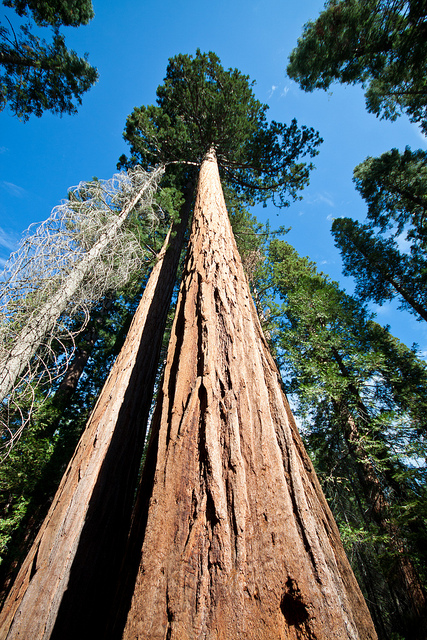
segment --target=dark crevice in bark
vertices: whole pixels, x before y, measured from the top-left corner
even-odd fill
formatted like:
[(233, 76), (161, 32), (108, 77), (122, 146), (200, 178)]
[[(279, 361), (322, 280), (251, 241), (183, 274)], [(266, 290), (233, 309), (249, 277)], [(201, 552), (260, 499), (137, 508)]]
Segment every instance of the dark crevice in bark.
[(118, 583), (118, 587), (114, 601), (114, 611), (110, 614), (105, 639), (110, 640), (117, 640), (121, 638), (130, 606), (134, 587), (137, 575), (148, 516), (149, 504), (153, 488), (157, 462), (160, 418), (160, 413), (162, 390), (160, 394), (152, 419), (149, 442), (147, 447), (146, 460), (143, 471), (136, 500), (131, 530), (126, 550), (125, 558), (122, 564)]
[(166, 436), (166, 446), (169, 444), (171, 431), (173, 402), (175, 391), (175, 387), (180, 358), (180, 356), (183, 339), (185, 321), (184, 316), (184, 303), (177, 310), (176, 330), (175, 333), (177, 342), (176, 347), (175, 356), (172, 365), (172, 374), (169, 379), (168, 388), (169, 407), (168, 412), (168, 430)]
[(168, 587), (166, 590), (166, 600), (167, 624), (167, 629), (166, 636), (165, 640), (170, 640), (172, 636), (172, 624), (174, 619), (174, 615), (172, 610), (171, 607), (169, 593)]
[[(204, 328), (202, 313), (202, 294), (201, 290), (202, 278), (200, 274), (198, 274), (197, 300), (196, 304), (197, 312), (196, 311), (197, 319), (198, 338), (197, 351), (198, 356), (197, 359), (197, 376), (202, 377), (204, 373), (205, 360), (204, 347), (203, 349), (205, 326)], [(185, 303), (185, 297), (183, 300), (183, 306)]]
[[(232, 483), (227, 477), (226, 482), (228, 498), (228, 513), (229, 521), (231, 525), (230, 530), (232, 534), (232, 547), (234, 551), (234, 557), (235, 565), (238, 557), (238, 545), (239, 529), (236, 517), (235, 501), (234, 494), (232, 487)], [(235, 469), (232, 469), (233, 474)]]
[(301, 594), (297, 586), (296, 581), (289, 577), (286, 583), (286, 590), (282, 598), (280, 606), (282, 612), (287, 621), (288, 625), (293, 626), (299, 626), (305, 622), (309, 618), (306, 605), (303, 602), (301, 598)]
[(33, 559), (30, 574), (30, 580), (33, 578), (36, 572), (37, 568), (38, 555), (39, 551), (39, 546), (38, 546)]

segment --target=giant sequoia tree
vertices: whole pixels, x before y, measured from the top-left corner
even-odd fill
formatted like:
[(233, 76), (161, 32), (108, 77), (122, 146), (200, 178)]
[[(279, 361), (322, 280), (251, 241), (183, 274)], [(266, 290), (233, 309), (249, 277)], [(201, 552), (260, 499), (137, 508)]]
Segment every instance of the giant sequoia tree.
[(192, 228), (163, 381), (154, 415), (150, 444), (135, 513), (128, 560), (122, 575), (128, 580), (135, 558), (141, 560), (127, 615), (123, 638), (177, 639), (204, 638), (242, 639), (303, 638), (375, 638), (376, 633), (340, 543), (338, 532), (296, 428), (260, 326), (229, 223), (214, 152), (209, 153), (202, 163)]
[(0, 637), (65, 638), (101, 637), (107, 611), (112, 603), (129, 523), (130, 511), (144, 440), (162, 335), (193, 194), (196, 171), (208, 146), (214, 144), (223, 158), (221, 166), (228, 178), (228, 187), (251, 201), (255, 198), (263, 200), (276, 194), (280, 203), (286, 204), (288, 196), (297, 198), (297, 191), (307, 182), (310, 165), (297, 161), (305, 154), (314, 155), (320, 140), (313, 130), (298, 127), (294, 120), (290, 126), (266, 122), (266, 106), (255, 100), (247, 77), (236, 70), (223, 71), (215, 54), (203, 55), (198, 52), (195, 58), (180, 56), (170, 62), (164, 85), (158, 89), (159, 106), (138, 109), (133, 129), (132, 146), (147, 168), (158, 162), (168, 164), (167, 177), (169, 184), (184, 195), (180, 221), (176, 222), (161, 257), (152, 274), (125, 344), (72, 459), (47, 517), (14, 585), (3, 610)]

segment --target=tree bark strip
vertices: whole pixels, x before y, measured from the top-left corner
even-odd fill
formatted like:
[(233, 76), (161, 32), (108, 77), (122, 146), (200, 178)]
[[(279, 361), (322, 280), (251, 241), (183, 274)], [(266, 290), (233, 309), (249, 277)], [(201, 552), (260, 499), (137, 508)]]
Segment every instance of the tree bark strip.
[(372, 621), (341, 544), (338, 532), (280, 386), (279, 374), (264, 339), (230, 227), (214, 155), (209, 153), (201, 167), (189, 249), (170, 343), (163, 384), (153, 420), (152, 441), (147, 468), (154, 467), (151, 487), (147, 475), (138, 497), (130, 548), (139, 547), (139, 568), (122, 640), (214, 640), (375, 639), (376, 635)]
[(117, 575), (130, 525), (130, 516), (145, 436), (162, 339), (192, 199), (192, 189), (190, 184), (179, 222), (173, 225), (148, 282), (125, 343), (113, 367), (55, 497), (49, 512), (6, 600), (0, 619), (0, 639), (27, 638), (33, 640), (102, 638), (102, 630), (115, 588)]

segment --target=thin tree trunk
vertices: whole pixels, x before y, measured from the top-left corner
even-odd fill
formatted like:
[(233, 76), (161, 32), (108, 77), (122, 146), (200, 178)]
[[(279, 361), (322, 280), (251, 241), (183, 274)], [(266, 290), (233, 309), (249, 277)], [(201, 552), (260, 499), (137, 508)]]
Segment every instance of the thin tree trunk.
[(146, 183), (126, 206), (77, 265), (71, 270), (64, 284), (38, 311), (23, 328), (14, 342), (9, 352), (2, 354), (0, 362), (0, 402), (10, 393), (14, 386), (45, 337), (51, 331), (61, 314), (62, 314), (84, 280), (91, 271), (94, 265), (128, 218), (129, 214), (157, 178), (160, 168), (148, 178)]
[(125, 343), (106, 382), (40, 531), (16, 579), (0, 616), (0, 639), (63, 640), (101, 639), (104, 622), (112, 605), (111, 601), (130, 523), (130, 516), (145, 436), (162, 339), (192, 199), (191, 184), (181, 214), (181, 222), (174, 224), (148, 282)]
[(389, 546), (395, 551), (394, 571), (390, 571), (386, 577), (391, 593), (395, 593), (401, 622), (407, 627), (401, 630), (406, 633), (410, 628), (410, 635), (406, 636), (415, 639), (424, 640), (427, 632), (426, 605), (426, 596), (417, 570), (408, 554), (403, 535), (399, 526), (393, 521), (390, 502), (385, 495), (376, 471), (363, 445), (363, 440), (356, 422), (343, 401), (340, 407), (335, 401), (335, 408), (342, 417), (344, 437), (355, 462), (360, 483), (371, 510), (372, 518), (382, 532), (390, 536)]
[(140, 563), (122, 639), (177, 640), (287, 640), (376, 639), (372, 621), (341, 544), (338, 531), (298, 432), (280, 384), (279, 374), (264, 339), (230, 227), (214, 155), (208, 154), (201, 168), (189, 250), (174, 321), (162, 389), (153, 419), (152, 436), (144, 478), (135, 511), (129, 558), (124, 575), (131, 571), (135, 550), (139, 550)]
[(427, 321), (427, 309), (422, 304), (418, 303), (408, 290), (403, 286), (394, 278), (389, 273), (387, 264), (374, 259), (374, 261), (370, 255), (357, 245), (353, 238), (346, 235), (347, 238), (372, 267), (377, 270), (381, 277), (392, 286), (395, 290), (419, 315), (423, 320)]
[[(423, 639), (427, 633), (426, 610), (426, 595), (417, 570), (407, 552), (403, 534), (400, 528), (391, 517), (391, 506), (389, 500), (386, 496), (377, 473), (363, 444), (363, 439), (356, 421), (348, 408), (345, 399), (338, 403), (336, 400), (332, 402), (338, 415), (342, 417), (344, 437), (347, 443), (350, 453), (355, 461), (359, 479), (362, 489), (368, 502), (371, 506), (373, 519), (383, 532), (390, 534), (390, 545), (396, 552), (395, 564), (397, 571), (389, 573), (388, 582), (391, 590), (395, 592), (400, 602), (400, 614), (407, 625), (412, 623), (411, 635), (414, 639), (418, 638)], [(369, 412), (363, 402), (355, 385), (351, 383), (347, 386), (357, 403), (361, 415), (369, 420)], [(343, 377), (350, 379), (349, 373), (337, 349), (332, 347), (331, 351)], [(396, 483), (389, 473), (385, 470), (386, 480), (393, 489)]]

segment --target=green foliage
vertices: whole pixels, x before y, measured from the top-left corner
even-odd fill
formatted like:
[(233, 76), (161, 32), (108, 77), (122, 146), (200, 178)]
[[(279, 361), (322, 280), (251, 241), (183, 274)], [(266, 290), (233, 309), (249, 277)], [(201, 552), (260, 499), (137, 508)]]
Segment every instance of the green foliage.
[(383, 118), (396, 119), (400, 111), (406, 112), (412, 122), (420, 123), (422, 130), (427, 132), (427, 46), (426, 7), (424, 2), (401, 0), (329, 0), (317, 20), (306, 24), (303, 33), (291, 55), (287, 72), (307, 92), (316, 88), (327, 89), (335, 81), (352, 84), (359, 83), (368, 88), (365, 95), (368, 110)]
[(13, 449), (7, 459), (2, 461), (0, 468), (0, 563), (7, 553), (13, 536), (27, 512), (31, 494), (34, 490), (44, 467), (49, 461), (55, 447), (56, 437), (46, 436), (43, 425), (33, 424), (25, 431), (18, 448)]
[(15, 9), (19, 16), (27, 16), (30, 11), (33, 18), (39, 26), (45, 26), (50, 25), (57, 26), (61, 24), (68, 26), (77, 26), (83, 24), (87, 24), (94, 16), (93, 6), (91, 0), (3, 0), (3, 5), (10, 7)]
[[(164, 81), (157, 89), (157, 105), (137, 107), (128, 118), (124, 136), (131, 146), (131, 159), (121, 156), (120, 166), (131, 166), (139, 162), (143, 167), (172, 163), (194, 163), (198, 166), (211, 146), (215, 148), (223, 183), (233, 188), (238, 196), (250, 202), (276, 198), (279, 206), (287, 206), (289, 197), (296, 199), (298, 192), (307, 184), (311, 163), (296, 161), (307, 155), (313, 157), (321, 140), (315, 131), (304, 126), (299, 128), (294, 119), (289, 126), (272, 121), (269, 125), (266, 118), (267, 105), (261, 104), (254, 96), (249, 78), (236, 69), (224, 70), (214, 53), (203, 54), (198, 50), (195, 56), (181, 54), (170, 59)], [(177, 185), (182, 187), (188, 173), (179, 167), (184, 176)]]
[(409, 349), (376, 323), (363, 305), (343, 292), (307, 259), (301, 257), (287, 242), (272, 240), (269, 249), (270, 286), (282, 302), (281, 315), (277, 318), (279, 330), (275, 335), (276, 355), (297, 415), (302, 422), (302, 430), (316, 469), (343, 536), (347, 551), (367, 597), (377, 628), (383, 628), (382, 637), (388, 638), (393, 628), (406, 634), (407, 609), (407, 592), (395, 581), (403, 548), (422, 575), (426, 562), (426, 439), (427, 367), (414, 350)]
[(356, 187), (368, 205), (368, 219), (373, 227), (379, 227), (382, 233), (391, 230), (394, 237), (405, 231), (407, 239), (411, 242), (413, 251), (417, 250), (426, 251), (427, 244), (427, 152), (421, 150), (413, 151), (407, 147), (402, 155), (396, 148), (386, 152), (378, 158), (369, 157), (354, 169), (354, 179)]
[(412, 255), (401, 253), (398, 248), (396, 241), (391, 237), (383, 237), (376, 235), (368, 225), (363, 225), (349, 218), (339, 218), (333, 221), (332, 230), (336, 246), (341, 250), (344, 266), (344, 274), (354, 276), (357, 280), (356, 293), (362, 300), (370, 299), (379, 304), (389, 301), (398, 296), (400, 301), (400, 307), (406, 309), (427, 321), (426, 295), (427, 291), (427, 263), (424, 254), (414, 248)]
[(33, 12), (37, 24), (56, 24), (51, 44), (32, 33), (30, 24), (21, 25), (16, 33), (10, 23), (8, 27), (0, 26), (0, 64), (4, 72), (0, 75), (0, 110), (8, 106), (12, 113), (25, 121), (33, 114), (39, 117), (46, 111), (61, 115), (76, 113), (77, 107), (82, 101), (81, 96), (97, 81), (98, 71), (87, 62), (87, 54), (80, 58), (75, 51), (66, 48), (64, 36), (57, 31), (59, 23), (78, 25), (87, 22), (91, 16), (91, 5), (80, 2), (58, 2), (54, 5), (50, 2), (22, 2), (10, 0), (7, 6), (14, 6), (20, 15), (25, 14), (27, 5)]

